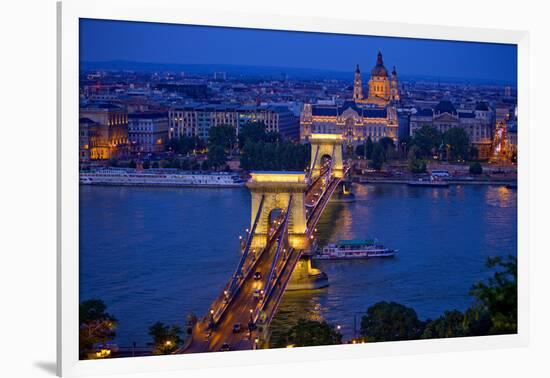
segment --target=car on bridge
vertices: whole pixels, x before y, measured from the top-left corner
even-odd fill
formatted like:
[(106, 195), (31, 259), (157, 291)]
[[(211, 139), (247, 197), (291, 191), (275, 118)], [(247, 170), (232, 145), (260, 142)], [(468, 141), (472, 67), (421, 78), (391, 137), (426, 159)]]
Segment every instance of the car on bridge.
[(231, 350), (229, 344), (227, 343), (223, 343), (219, 350), (221, 352), (229, 351)]
[(260, 280), (262, 277), (261, 272), (257, 271), (254, 274), (254, 280)]
[(235, 323), (233, 326), (232, 332), (235, 333), (240, 333), (242, 329), (242, 327), (241, 323)]

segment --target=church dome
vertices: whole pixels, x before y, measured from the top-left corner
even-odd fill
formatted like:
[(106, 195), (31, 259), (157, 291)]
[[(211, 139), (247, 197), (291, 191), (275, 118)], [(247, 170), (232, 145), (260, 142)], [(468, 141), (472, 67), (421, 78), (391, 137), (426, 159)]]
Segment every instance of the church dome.
[(383, 61), (381, 52), (379, 52), (377, 58), (377, 62), (375, 66), (371, 71), (371, 75), (374, 76), (385, 77), (389, 76), (387, 70), (383, 64)]

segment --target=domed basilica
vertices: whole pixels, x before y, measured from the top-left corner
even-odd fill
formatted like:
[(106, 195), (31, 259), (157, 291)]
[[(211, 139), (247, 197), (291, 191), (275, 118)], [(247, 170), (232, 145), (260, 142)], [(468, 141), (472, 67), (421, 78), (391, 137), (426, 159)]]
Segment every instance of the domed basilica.
[(383, 62), (382, 53), (378, 52), (376, 64), (373, 68), (368, 83), (368, 95), (364, 96), (362, 80), (359, 65), (355, 68), (353, 91), (352, 98), (342, 103), (326, 104), (305, 104), (300, 117), (300, 137), (302, 142), (307, 142), (312, 133), (336, 134), (341, 133), (348, 145), (354, 145), (362, 143), (369, 137), (375, 142), (384, 137), (389, 137), (397, 141), (398, 120), (395, 105), (400, 99), (396, 69), (394, 65), (390, 76)]

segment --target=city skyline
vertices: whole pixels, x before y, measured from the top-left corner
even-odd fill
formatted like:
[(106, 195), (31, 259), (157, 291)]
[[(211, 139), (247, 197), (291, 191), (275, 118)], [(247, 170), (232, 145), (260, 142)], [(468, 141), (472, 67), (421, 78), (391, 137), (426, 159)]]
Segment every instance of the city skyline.
[(377, 51), (382, 51), (388, 67), (396, 66), (400, 76), (426, 76), (447, 78), (480, 80), (517, 86), (517, 49), (516, 45), (469, 42), (429, 40), (370, 36), (233, 28), (84, 19), (80, 20), (80, 62), (105, 62), (122, 61), (143, 64), (172, 65), (212, 65), (241, 66), (321, 70), (348, 73), (358, 64), (366, 71), (373, 65)]

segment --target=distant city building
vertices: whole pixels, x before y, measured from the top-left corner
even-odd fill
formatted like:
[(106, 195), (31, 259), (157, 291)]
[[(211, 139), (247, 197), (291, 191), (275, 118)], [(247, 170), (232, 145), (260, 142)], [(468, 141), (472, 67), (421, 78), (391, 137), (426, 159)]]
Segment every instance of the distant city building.
[(450, 129), (456, 127), (462, 128), (468, 134), (471, 144), (475, 146), (478, 150), (480, 159), (487, 159), (491, 156), (492, 134), (493, 129), (492, 118), (492, 113), (486, 103), (478, 103), (473, 111), (469, 110), (465, 110), (458, 111), (450, 101), (444, 100), (438, 103), (434, 108), (422, 109), (417, 110), (410, 118), (410, 135), (414, 136), (415, 132), (424, 125), (436, 128), (439, 132), (444, 133)]
[(351, 101), (328, 104), (320, 101), (315, 104), (304, 104), (300, 119), (300, 138), (301, 142), (307, 142), (312, 133), (319, 133), (342, 134), (347, 145), (358, 145), (370, 137), (374, 142), (384, 137), (388, 137), (397, 142), (398, 136), (398, 122), (397, 111), (394, 103), (400, 100), (397, 76), (395, 66), (390, 78), (383, 64), (381, 51), (379, 51), (375, 67), (371, 71), (371, 75), (368, 84), (368, 97), (364, 98), (360, 67), (357, 65), (354, 74), (354, 81), (353, 92)]
[(80, 124), (88, 128), (88, 134), (89, 158), (92, 160), (103, 160), (124, 157), (128, 152), (128, 117), (125, 109), (111, 104), (99, 103), (92, 103), (88, 105), (80, 108), (80, 119), (86, 119)]
[(361, 103), (372, 104), (378, 106), (386, 106), (391, 102), (400, 100), (399, 88), (396, 69), (394, 65), (391, 75), (388, 75), (388, 72), (383, 63), (383, 59), (380, 51), (377, 56), (377, 61), (375, 66), (371, 71), (370, 79), (368, 83), (368, 96), (365, 100), (363, 96), (361, 73), (358, 64), (355, 71), (353, 99), (356, 103)]
[(152, 153), (163, 152), (165, 143), (168, 139), (168, 112), (137, 112), (128, 114), (128, 136), (132, 153)]
[(217, 80), (226, 80), (227, 77), (226, 72), (214, 72), (214, 79)]
[(517, 128), (517, 121), (512, 120), (507, 122), (507, 142), (509, 149), (509, 153), (513, 155), (513, 154), (517, 154), (518, 145)]
[[(512, 151), (511, 147), (509, 143), (511, 139), (508, 133), (508, 126), (511, 119), (511, 109), (509, 105), (503, 103), (496, 105), (493, 143), (493, 147), (491, 159), (494, 162), (508, 161), (511, 155)], [(516, 147), (517, 145), (517, 138), (516, 140)]]
[(200, 83), (161, 83), (155, 85), (154, 89), (165, 91), (169, 93), (175, 93), (200, 101), (206, 99), (208, 92), (208, 88), (206, 84)]
[(362, 143), (369, 137), (375, 142), (384, 137), (389, 137), (397, 142), (398, 126), (397, 114), (394, 107), (378, 108), (363, 107), (352, 101), (347, 101), (340, 105), (332, 105), (330, 106), (305, 104), (301, 116), (300, 124), (301, 128), (301, 142), (307, 142), (312, 133), (329, 134), (342, 134), (347, 145), (354, 145)]
[(86, 168), (89, 164), (91, 159), (90, 154), (90, 135), (94, 134), (97, 123), (88, 118), (79, 118), (79, 162), (81, 168)]
[(234, 127), (238, 136), (239, 130), (246, 124), (250, 122), (262, 122), (266, 127), (266, 132), (275, 132), (280, 133), (283, 137), (291, 139), (298, 140), (299, 134), (299, 120), (288, 108), (281, 106), (244, 106), (236, 104), (207, 104), (193, 103), (172, 107), (169, 112), (169, 137), (174, 138), (195, 136), (205, 140), (208, 138), (209, 129), (216, 126), (227, 125)]
[(512, 95), (512, 88), (510, 86), (506, 86), (504, 89), (504, 96), (507, 97), (511, 97)]

